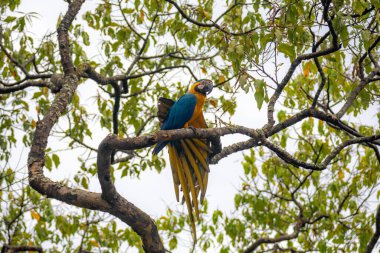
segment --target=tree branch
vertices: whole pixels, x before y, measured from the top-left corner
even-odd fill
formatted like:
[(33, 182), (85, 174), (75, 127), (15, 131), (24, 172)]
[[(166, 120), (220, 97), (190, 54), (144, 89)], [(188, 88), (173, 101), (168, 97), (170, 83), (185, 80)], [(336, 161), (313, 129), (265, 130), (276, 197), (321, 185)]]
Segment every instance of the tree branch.
[[(184, 11), (175, 1), (171, 0), (164, 0), (167, 2), (171, 4), (176, 8), (183, 18), (184, 18), (188, 21), (200, 27), (204, 27), (215, 28), (224, 33), (235, 36), (241, 36), (246, 35), (262, 27), (256, 27), (252, 29), (246, 30), (248, 31), (238, 32), (232, 32), (228, 31), (219, 25), (215, 22), (211, 21), (211, 23), (202, 23), (198, 21), (193, 19), (184, 12)], [(221, 17), (217, 18), (220, 19), (220, 18)]]
[[(268, 122), (264, 129), (268, 130), (273, 127), (275, 122), (273, 117), (274, 109), (275, 104), (283, 90), (289, 81), (297, 67), (303, 60), (306, 60), (320, 57), (321, 56), (327, 55), (336, 51), (340, 49), (341, 45), (338, 44), (337, 36), (332, 24), (331, 20), (328, 15), (328, 12), (330, 1), (325, 1), (321, 0), (324, 7), (324, 14), (323, 16), (325, 21), (329, 27), (329, 34), (331, 34), (333, 38), (333, 42), (331, 47), (324, 50), (298, 56), (291, 64), (286, 74), (281, 82), (277, 87), (274, 93), (271, 97), (268, 106)], [(325, 35), (318, 41), (322, 41), (326, 39), (326, 35)], [(317, 42), (317, 46), (322, 42)]]
[(366, 85), (373, 81), (372, 79), (377, 75), (380, 73), (380, 67), (376, 67), (367, 77), (363, 78), (357, 86), (352, 90), (347, 99), (345, 103), (336, 115), (337, 118), (342, 118), (352, 104), (355, 100), (359, 93), (364, 89)]
[(268, 243), (276, 243), (297, 238), (300, 232), (300, 231), (304, 226), (306, 222), (302, 220), (298, 220), (300, 221), (297, 221), (294, 227), (294, 232), (290, 234), (287, 234), (279, 236), (274, 238), (262, 237), (257, 240), (253, 243), (246, 249), (242, 252), (247, 253), (254, 252), (261, 244)]
[(359, 67), (359, 73), (358, 73), (360, 78), (363, 79), (364, 77), (364, 68), (363, 63), (366, 57), (371, 55), (371, 51), (375, 48), (380, 41), (380, 35), (369, 47), (367, 51), (361, 56), (358, 63)]
[(25, 89), (29, 87), (47, 87), (49, 88), (54, 87), (54, 84), (48, 81), (42, 80), (38, 80), (36, 81), (27, 81), (21, 84), (13, 86), (5, 87), (1, 87), (0, 85), (0, 94), (7, 94), (12, 92), (19, 91)]
[[(77, 0), (69, 4), (69, 9), (64, 16), (58, 30), (59, 45), (63, 69), (65, 73), (63, 87), (56, 96), (51, 106), (48, 110), (43, 119), (37, 123), (28, 159), (29, 181), (31, 187), (47, 197), (53, 198), (75, 206), (94, 210), (98, 210), (112, 214), (131, 226), (142, 238), (143, 243), (143, 247), (146, 252), (164, 252), (162, 243), (159, 237), (157, 229), (153, 221), (150, 217), (132, 204), (123, 198), (119, 197), (117, 202), (109, 202), (103, 199), (104, 196), (109, 196), (107, 191), (102, 194), (71, 188), (45, 177), (43, 173), (45, 151), (47, 146), (47, 141), (53, 126), (57, 123), (60, 116), (66, 109), (78, 85), (78, 80), (76, 72), (70, 56), (68, 30), (74, 18), (77, 14), (84, 0)], [(105, 163), (110, 164), (110, 154), (103, 161), (101, 158), (105, 156), (103, 150), (99, 151), (98, 161), (100, 160), (100, 166)], [(99, 173), (103, 173), (100, 168)]]
[(32, 251), (36, 252), (43, 253), (43, 251), (42, 247), (34, 246), (21, 246), (7, 245), (3, 245), (1, 252), (2, 253), (10, 253), (26, 251)]
[(375, 232), (372, 237), (366, 248), (365, 253), (371, 253), (373, 250), (380, 236), (380, 206), (379, 204), (377, 211), (375, 219), (376, 219), (375, 224)]

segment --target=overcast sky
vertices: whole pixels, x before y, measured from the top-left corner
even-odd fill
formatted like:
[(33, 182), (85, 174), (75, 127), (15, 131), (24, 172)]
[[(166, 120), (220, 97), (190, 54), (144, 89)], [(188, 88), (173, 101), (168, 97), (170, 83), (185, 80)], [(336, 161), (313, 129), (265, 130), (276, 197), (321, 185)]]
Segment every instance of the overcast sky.
[[(172, 184), (172, 177), (170, 168), (166, 168), (159, 174), (155, 171), (146, 171), (142, 173), (139, 179), (125, 177), (116, 181), (116, 186), (119, 192), (131, 202), (149, 214), (154, 218), (165, 215), (167, 206), (175, 210), (178, 209), (188, 213), (185, 207), (175, 201), (175, 196)], [(242, 157), (242, 153), (238, 153), (230, 156), (224, 159), (216, 165), (212, 165), (206, 197), (209, 203), (209, 215), (217, 208), (229, 212), (233, 211), (234, 195), (240, 187), (240, 178), (243, 174), (243, 170), (241, 165)], [(31, 0), (23, 2), (19, 10), (23, 12), (36, 12), (40, 14), (39, 18), (34, 21), (32, 31), (36, 38), (40, 38), (48, 32), (54, 31), (56, 26), (56, 21), (60, 13), (66, 12), (67, 4), (62, 0)], [(265, 103), (261, 112), (257, 108), (253, 94), (239, 94), (237, 111), (232, 120), (234, 124), (246, 126), (252, 128), (258, 128), (263, 126), (266, 122), (266, 108)], [(60, 180), (73, 177), (79, 168), (79, 164), (76, 160), (77, 150), (71, 151), (60, 152), (61, 158), (61, 163), (60, 167), (46, 174), (54, 180)], [(95, 88), (95, 84), (89, 80), (85, 85), (80, 86), (78, 92), (80, 96), (85, 97), (88, 91)], [(360, 121), (367, 121), (375, 125), (378, 123), (374, 115), (379, 108), (374, 108)], [(246, 138), (237, 135), (230, 136), (222, 138), (222, 142), (224, 146)], [(94, 133), (94, 138), (90, 141), (93, 146), (97, 146), (107, 133), (102, 131)], [(49, 146), (57, 150), (62, 145), (62, 142), (49, 138)], [(83, 6), (80, 16), (87, 10), (95, 6), (95, 1), (87, 1)], [(100, 192), (100, 187), (96, 177), (90, 186), (91, 190)], [(90, 53), (96, 54), (98, 45), (92, 42)], [(24, 164), (29, 150), (24, 150), (22, 153)], [(10, 163), (15, 165), (20, 157), (15, 156)], [(88, 97), (83, 102), (90, 106), (92, 102)], [(205, 115), (211, 119), (210, 115)], [(21, 149), (17, 150), (21, 153)]]
[[(187, 212), (186, 207), (176, 202), (172, 182), (172, 177), (170, 168), (166, 168), (159, 174), (155, 171), (146, 171), (141, 174), (140, 179), (129, 178), (125, 177), (116, 181), (118, 191), (131, 202), (155, 218), (165, 214), (167, 206), (173, 209), (178, 209)], [(240, 188), (240, 178), (243, 174), (243, 170), (241, 165), (242, 157), (242, 152), (223, 159), (218, 165), (212, 165), (206, 197), (209, 203), (209, 215), (217, 208), (228, 212), (233, 210), (234, 196), (236, 189)], [(54, 31), (56, 26), (56, 21), (60, 13), (66, 12), (67, 4), (61, 0), (50, 0), (48, 5), (44, 0), (35, 0), (31, 1), (24, 1), (19, 9), (21, 12), (35, 12), (39, 13), (39, 18), (34, 20), (31, 31), (36, 38), (41, 38), (44, 34)], [(243, 94), (239, 96), (238, 107), (236, 113), (232, 120), (236, 124), (243, 125), (254, 128), (260, 127), (265, 124), (266, 116), (265, 110), (259, 112), (254, 99), (253, 94)], [(61, 167), (46, 174), (55, 180), (62, 180), (68, 177), (72, 178), (75, 174), (79, 165), (76, 159), (76, 151), (70, 151), (60, 152), (61, 160)], [(95, 84), (90, 80), (84, 85), (80, 85), (78, 91), (79, 95), (85, 96), (89, 89), (94, 89)], [(236, 135), (222, 138), (223, 146), (246, 138)], [(96, 147), (107, 133), (106, 132), (95, 133), (91, 142)], [(49, 146), (54, 149), (58, 149), (62, 146), (62, 142), (49, 138)], [(94, 1), (87, 1), (83, 6), (80, 16), (87, 10), (95, 6)], [(94, 183), (90, 185), (91, 190), (100, 192), (100, 188), (97, 180), (93, 180)], [(92, 53), (97, 53), (97, 43), (92, 43)], [(26, 161), (28, 150), (24, 150), (23, 155)], [(91, 104), (90, 98), (88, 99), (85, 103)], [(14, 157), (13, 164), (18, 159)], [(210, 119), (214, 118), (209, 116)]]

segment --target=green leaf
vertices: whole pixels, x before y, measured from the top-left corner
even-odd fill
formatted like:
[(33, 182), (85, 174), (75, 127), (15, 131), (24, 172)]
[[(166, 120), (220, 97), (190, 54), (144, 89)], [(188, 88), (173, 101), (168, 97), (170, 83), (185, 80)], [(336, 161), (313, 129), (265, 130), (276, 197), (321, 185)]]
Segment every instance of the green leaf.
[(122, 170), (121, 178), (126, 177), (128, 174), (128, 170), (129, 172), (128, 168), (126, 168)]
[(170, 250), (172, 250), (176, 248), (178, 243), (177, 239), (175, 236), (173, 237), (172, 238), (169, 242), (169, 246)]
[(58, 168), (58, 167), (60, 163), (60, 159), (58, 155), (54, 154), (52, 155), (52, 159), (56, 168)]
[(45, 157), (45, 166), (50, 172), (52, 169), (52, 162), (51, 158), (47, 155)]
[(18, 18), (14, 17), (15, 16), (7, 16), (9, 17), (5, 18), (4, 22), (9, 23), (10, 23)]
[(262, 107), (263, 103), (265, 99), (265, 94), (266, 84), (264, 80), (262, 80), (256, 79), (254, 82), (255, 89), (255, 93), (254, 95), (259, 111)]
[(86, 189), (88, 189), (88, 181), (86, 177), (82, 177), (81, 181), (81, 185)]
[(248, 82), (247, 84), (248, 76), (249, 78), (248, 74), (244, 73), (240, 76), (239, 81), (239, 86), (246, 92), (244, 93), (248, 93), (249, 91), (250, 86)]
[(282, 110), (280, 110), (277, 115), (279, 123), (280, 122), (281, 122), (285, 120), (286, 120), (286, 112)]
[(294, 45), (287, 44), (283, 43), (281, 43), (278, 47), (279, 52), (281, 52), (285, 54), (285, 56), (289, 57), (292, 60), (296, 59), (295, 58), (295, 49)]
[(87, 46), (91, 45), (90, 44), (90, 39), (88, 33), (83, 31), (82, 34), (83, 43)]

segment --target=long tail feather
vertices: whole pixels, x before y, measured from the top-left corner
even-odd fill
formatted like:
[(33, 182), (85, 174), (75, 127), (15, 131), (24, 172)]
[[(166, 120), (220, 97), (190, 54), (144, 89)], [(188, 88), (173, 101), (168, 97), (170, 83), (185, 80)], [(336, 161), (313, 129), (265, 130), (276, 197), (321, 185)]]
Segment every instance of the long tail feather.
[(209, 168), (207, 162), (207, 156), (201, 152), (200, 151), (195, 145), (192, 141), (188, 140), (186, 140), (189, 145), (191, 150), (193, 151), (195, 156), (205, 169), (209, 172)]
[[(180, 198), (180, 188), (182, 191), (182, 204), (186, 203), (189, 215), (190, 224), (194, 240), (196, 240), (195, 220), (194, 213), (198, 220), (200, 215), (199, 202), (203, 203), (205, 196), (207, 187), (209, 167), (207, 159), (210, 149), (204, 141), (200, 139), (183, 139), (170, 143), (168, 146), (170, 162), (172, 170), (174, 186), (177, 202)], [(198, 203), (198, 196), (200, 192), (200, 197)]]
[(207, 146), (207, 144), (203, 141), (199, 139), (191, 139), (196, 146), (204, 150), (204, 151), (211, 152), (211, 150), (209, 146)]
[(158, 142), (155, 147), (153, 151), (154, 156), (155, 155), (159, 153), (169, 142), (168, 141), (164, 141), (162, 142)]
[(179, 162), (177, 161), (178, 157), (175, 156), (174, 151), (175, 153), (174, 148), (172, 145), (168, 145), (168, 149), (170, 162), (172, 171), (174, 188), (177, 202), (179, 202), (179, 186), (180, 184), (178, 176), (178, 170), (180, 169), (178, 166)]
[[(190, 188), (191, 197), (193, 205), (197, 219), (199, 219), (199, 213), (197, 197), (195, 189), (195, 187), (193, 179), (193, 175), (191, 174), (189, 166), (185, 157), (181, 155), (181, 159), (185, 174), (187, 181), (187, 185), (189, 190)], [(189, 212), (192, 212), (192, 209), (190, 209)]]
[(203, 181), (200, 169), (194, 158), (193, 154), (188, 146), (186, 142), (184, 142), (184, 148), (186, 156), (188, 159), (195, 174), (197, 181), (197, 182), (200, 187), (202, 192), (204, 192), (204, 188)]
[[(192, 229), (194, 239), (195, 237), (196, 239), (196, 234), (194, 217), (192, 211), (191, 201), (190, 199), (188, 187), (184, 172), (182, 169), (178, 169), (178, 174), (182, 189), (185, 200), (189, 214), (190, 222)], [(176, 155), (178, 158), (179, 156), (179, 155), (175, 149), (174, 152), (175, 150), (174, 155)], [(180, 163), (177, 163), (177, 166), (181, 168), (183, 168)], [(182, 161), (178, 159), (177, 161), (180, 161), (178, 162)]]
[(208, 172), (205, 172), (203, 179), (203, 183), (205, 188), (204, 192), (201, 193), (200, 202), (202, 205), (205, 197), (205, 194), (207, 189), (208, 181)]

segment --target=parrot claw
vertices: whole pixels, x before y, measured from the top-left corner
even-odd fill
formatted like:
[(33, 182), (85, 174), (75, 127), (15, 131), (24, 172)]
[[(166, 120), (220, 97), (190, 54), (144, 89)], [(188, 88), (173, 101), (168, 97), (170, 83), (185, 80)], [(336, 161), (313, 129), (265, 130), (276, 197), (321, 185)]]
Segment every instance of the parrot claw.
[(187, 128), (190, 128), (195, 134), (196, 132), (196, 128), (194, 126), (191, 125)]

